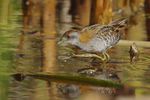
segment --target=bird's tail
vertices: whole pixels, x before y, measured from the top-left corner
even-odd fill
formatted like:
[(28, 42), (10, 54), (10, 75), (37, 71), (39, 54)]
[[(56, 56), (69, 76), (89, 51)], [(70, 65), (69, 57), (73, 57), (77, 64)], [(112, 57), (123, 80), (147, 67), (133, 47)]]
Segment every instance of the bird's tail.
[(126, 18), (123, 18), (115, 20), (110, 23), (111, 26), (115, 27), (116, 30), (121, 30), (126, 28), (128, 24), (128, 19)]

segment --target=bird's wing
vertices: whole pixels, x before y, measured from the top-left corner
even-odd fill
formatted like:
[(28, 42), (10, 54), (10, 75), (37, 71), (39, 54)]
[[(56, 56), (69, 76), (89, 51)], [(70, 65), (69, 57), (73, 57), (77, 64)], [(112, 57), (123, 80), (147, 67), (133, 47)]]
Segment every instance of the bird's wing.
[(116, 20), (115, 20), (110, 23), (111, 24), (105, 25), (96, 24), (94, 25), (88, 26), (82, 29), (80, 33), (81, 33), (80, 36), (79, 41), (82, 42), (86, 43), (90, 41), (92, 38), (97, 37), (101, 38), (102, 37), (111, 37), (111, 35), (115, 35), (117, 37), (121, 35), (121, 33), (125, 33), (123, 32), (126, 26), (127, 26), (127, 22), (128, 20), (124, 18)]
[(120, 36), (123, 32), (124, 34), (125, 28), (126, 28), (128, 23), (128, 19), (124, 18), (122, 18), (120, 19), (112, 21), (110, 24), (104, 26), (99, 29), (98, 30), (97, 35), (99, 36), (101, 36), (106, 35), (104, 36), (109, 35), (107, 36), (111, 35), (115, 35)]
[(113, 27), (108, 25), (103, 26), (102, 28), (98, 29), (97, 34), (96, 32), (96, 36), (100, 38), (101, 37), (111, 36), (111, 35), (115, 34)]
[(81, 30), (80, 35), (79, 41), (82, 43), (86, 43), (90, 41), (93, 37), (95, 37), (98, 31), (102, 26), (103, 25), (97, 24), (89, 26), (88, 26), (84, 28)]

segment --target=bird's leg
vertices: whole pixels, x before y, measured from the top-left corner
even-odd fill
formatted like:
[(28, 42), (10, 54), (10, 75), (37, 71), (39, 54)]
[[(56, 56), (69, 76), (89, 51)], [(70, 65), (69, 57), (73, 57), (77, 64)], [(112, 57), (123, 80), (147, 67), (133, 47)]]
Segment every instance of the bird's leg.
[(73, 57), (85, 57), (86, 59), (86, 57), (90, 58), (95, 57), (93, 58), (97, 58), (103, 61), (107, 60), (106, 59), (106, 57), (107, 56), (103, 55), (104, 57), (99, 56), (95, 54), (79, 54), (77, 55), (73, 55)]

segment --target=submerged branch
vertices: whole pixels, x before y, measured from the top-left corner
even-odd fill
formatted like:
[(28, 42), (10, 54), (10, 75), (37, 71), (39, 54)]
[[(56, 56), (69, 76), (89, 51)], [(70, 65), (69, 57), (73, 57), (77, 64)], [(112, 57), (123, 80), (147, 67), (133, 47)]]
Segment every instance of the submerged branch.
[(26, 75), (20, 74), (15, 74), (11, 75), (16, 77), (14, 78), (18, 77), (16, 78), (21, 77), (28, 76), (39, 79), (47, 81), (60, 82), (64, 83), (67, 82), (65, 83), (78, 84), (92, 85), (95, 86), (108, 87), (117, 88), (121, 88), (124, 86), (121, 84), (106, 80), (97, 79), (90, 77), (83, 76), (79, 75), (74, 75), (67, 73), (62, 74), (62, 73), (57, 74), (43, 73), (37, 73), (35, 74), (24, 74)]

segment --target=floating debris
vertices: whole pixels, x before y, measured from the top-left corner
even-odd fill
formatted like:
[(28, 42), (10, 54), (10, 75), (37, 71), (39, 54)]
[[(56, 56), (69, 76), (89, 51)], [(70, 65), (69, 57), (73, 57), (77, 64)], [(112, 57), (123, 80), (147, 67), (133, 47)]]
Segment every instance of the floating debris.
[(136, 44), (134, 42), (130, 47), (129, 53), (130, 55), (130, 62), (133, 63), (139, 59), (139, 51)]
[(25, 77), (25, 75), (20, 73), (17, 73), (12, 75), (15, 80), (18, 81), (23, 81)]

